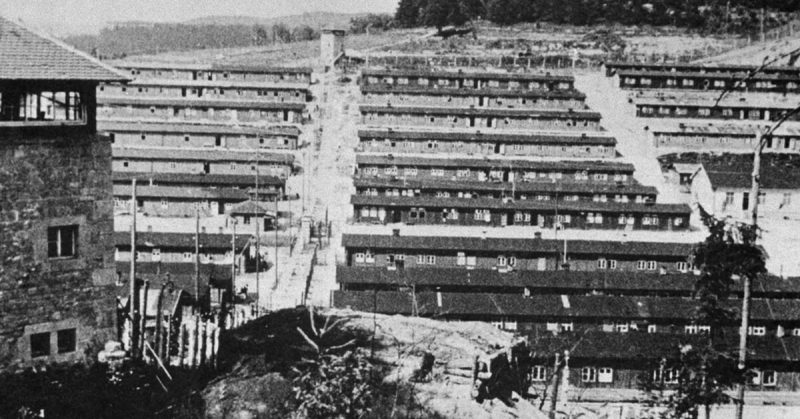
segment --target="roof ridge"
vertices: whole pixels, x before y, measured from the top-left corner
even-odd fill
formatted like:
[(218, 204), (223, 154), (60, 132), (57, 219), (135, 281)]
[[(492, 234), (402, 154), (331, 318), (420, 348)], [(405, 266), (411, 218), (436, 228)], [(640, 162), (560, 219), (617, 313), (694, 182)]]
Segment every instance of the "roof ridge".
[(21, 20), (19, 23), (0, 16), (0, 25), (7, 24), (27, 32), (50, 43), (84, 59), (93, 65), (100, 67), (109, 72), (118, 76), (121, 81), (128, 81), (132, 79), (119, 70), (109, 65), (102, 62), (96, 58), (65, 43), (39, 29), (34, 28)]

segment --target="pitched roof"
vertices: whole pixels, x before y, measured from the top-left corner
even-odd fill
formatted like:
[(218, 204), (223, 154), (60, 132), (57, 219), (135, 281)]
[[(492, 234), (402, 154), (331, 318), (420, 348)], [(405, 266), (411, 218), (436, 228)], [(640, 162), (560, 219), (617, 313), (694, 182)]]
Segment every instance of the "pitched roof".
[[(240, 202), (249, 199), (249, 193), (244, 190), (228, 188), (212, 188), (177, 186), (159, 186), (137, 185), (136, 190), (136, 194), (137, 198), (161, 198), (175, 200), (224, 200)], [(116, 197), (131, 198), (131, 185), (121, 184), (115, 184), (113, 187), (113, 195)]]
[[(750, 72), (761, 67), (757, 65), (716, 64), (700, 64), (678, 63), (666, 63), (662, 64), (654, 63), (637, 63), (615, 62), (609, 62), (604, 64), (608, 68), (623, 70), (624, 69), (647, 69), (653, 71), (690, 71), (694, 71), (710, 73), (722, 71)], [(800, 73), (800, 68), (793, 66), (773, 66), (771, 65), (761, 70), (768, 73), (775, 72), (782, 72), (790, 74), (795, 74)]]
[[(675, 134), (688, 135), (692, 134), (706, 136), (723, 136), (727, 137), (740, 136), (755, 138), (760, 129), (760, 125), (748, 123), (744, 124), (738, 123), (732, 123), (720, 121), (719, 123), (711, 122), (703, 124), (695, 123), (681, 123), (677, 125), (670, 124), (663, 126), (651, 127), (650, 130), (653, 135), (666, 135)], [(786, 122), (774, 132), (773, 137), (792, 136), (800, 136), (800, 125)], [(762, 126), (768, 127), (769, 123)]]
[(283, 135), (293, 137), (298, 137), (301, 133), (300, 129), (294, 126), (279, 126), (275, 125), (262, 127), (224, 124), (202, 124), (180, 123), (168, 122), (170, 123), (116, 121), (110, 120), (102, 120), (98, 122), (98, 130), (102, 131), (119, 132), (130, 132), (139, 133), (143, 132), (160, 133), (199, 134), (264, 135), (262, 136)]
[(506, 168), (541, 170), (556, 170), (592, 171), (630, 173), (634, 172), (633, 164), (612, 161), (571, 160), (555, 161), (528, 160), (473, 158), (448, 158), (420, 157), (403, 155), (367, 154), (356, 154), (356, 164), (360, 166), (367, 165), (412, 166), (439, 167), (475, 168), (497, 169)]
[(17, 23), (0, 17), (0, 80), (64, 80), (97, 82), (104, 81), (114, 81), (118, 82), (127, 81), (127, 77), (115, 69), (61, 42), (38, 33)]
[[(136, 262), (136, 277), (150, 281), (150, 289), (160, 290), (168, 278), (172, 281), (176, 288), (185, 291), (191, 295), (195, 294), (195, 266), (193, 262), (162, 263), (158, 262)], [(210, 284), (217, 288), (231, 288), (231, 264), (201, 263), (199, 267), (201, 294), (205, 294), (206, 289)], [(130, 277), (130, 262), (124, 262), (118, 261), (115, 268), (122, 278), (126, 280)], [(128, 296), (128, 287), (120, 287), (116, 293), (121, 296)]]
[[(752, 183), (753, 154), (734, 154), (716, 155), (704, 154), (699, 157), (704, 169), (708, 175), (713, 188), (731, 188), (735, 189), (750, 188)], [(800, 157), (791, 155), (780, 155), (773, 153), (765, 153), (762, 157), (760, 172), (761, 189), (800, 189)]]
[(469, 96), (504, 97), (517, 98), (546, 99), (571, 99), (584, 100), (586, 95), (576, 90), (557, 90), (553, 91), (543, 90), (513, 89), (485, 88), (471, 88), (467, 87), (455, 89), (453, 88), (441, 88), (425, 86), (402, 85), (386, 84), (370, 84), (361, 86), (361, 93), (366, 95), (371, 94), (397, 94), (431, 96)]
[(127, 84), (132, 87), (144, 86), (165, 87), (181, 87), (196, 88), (201, 87), (205, 88), (248, 89), (273, 90), (299, 90), (304, 92), (308, 92), (309, 88), (308, 84), (302, 83), (284, 83), (264, 82), (244, 80), (196, 80), (146, 78), (148, 79), (137, 79)]
[(196, 149), (140, 148), (113, 147), (112, 152), (113, 158), (118, 159), (176, 160), (211, 161), (219, 161), (254, 162), (259, 161), (263, 163), (284, 163), (291, 166), (294, 162), (294, 155), (286, 153), (272, 153), (245, 151)]
[[(336, 281), (341, 284), (393, 284), (401, 286), (412, 285), (481, 287), (485, 288), (524, 287), (535, 289), (568, 291), (585, 293), (594, 291), (617, 292), (622, 291), (645, 292), (663, 291), (693, 294), (699, 277), (690, 273), (677, 273), (663, 274), (622, 271), (549, 271), (515, 270), (503, 273), (490, 269), (467, 269), (463, 267), (439, 268), (419, 267), (389, 270), (385, 267), (347, 266), (339, 264), (336, 268)], [(775, 276), (762, 276), (755, 281), (752, 287), (754, 295), (778, 295), (796, 294), (800, 293), (800, 278), (789, 278), (785, 279)], [(734, 291), (742, 290), (740, 281), (736, 281), (732, 287)]]
[(405, 77), (450, 78), (475, 79), (508, 80), (531, 81), (564, 81), (573, 82), (575, 78), (571, 76), (534, 73), (482, 72), (436, 70), (428, 69), (419, 70), (413, 69), (390, 69), (368, 68), (362, 71), (362, 77), (377, 76)]
[[(649, 292), (654, 291), (674, 291), (693, 292), (697, 277), (692, 274), (659, 274), (617, 271), (544, 271), (516, 270), (504, 273), (489, 269), (467, 269), (463, 267), (443, 268), (407, 268), (390, 271), (383, 267), (344, 266), (339, 264), (336, 268), (337, 282), (341, 284), (381, 284), (412, 285), (482, 287), (486, 288), (525, 287), (536, 289), (576, 290), (582, 292), (623, 290)], [(800, 283), (796, 287), (800, 292)]]
[(598, 135), (598, 132), (584, 133), (579, 135), (569, 132), (537, 132), (529, 134), (487, 133), (475, 132), (431, 131), (396, 130), (391, 129), (387, 130), (359, 130), (358, 135), (361, 141), (367, 141), (373, 139), (429, 140), (444, 141), (474, 141), (523, 143), (569, 145), (597, 145), (616, 146), (616, 138), (604, 135)]
[[(694, 320), (698, 300), (682, 297), (617, 296), (601, 295), (570, 295), (565, 298), (557, 294), (534, 294), (527, 296), (519, 294), (469, 293), (382, 291), (333, 291), (333, 305), (338, 308), (350, 307), (354, 310), (372, 312), (377, 306), (377, 312), (389, 314), (410, 314), (414, 297), (420, 315), (454, 317), (476, 316), (491, 317), (509, 316), (527, 318), (568, 320), (573, 319), (633, 320), (655, 319), (687, 322)], [(797, 322), (796, 312), (800, 311), (800, 300), (778, 300), (752, 299), (751, 320), (772, 322), (779, 321)], [(738, 313), (740, 303), (736, 300), (729, 300), (725, 305)]]
[(98, 96), (97, 101), (98, 105), (106, 105), (137, 106), (149, 107), (153, 106), (170, 107), (203, 107), (233, 109), (286, 110), (302, 111), (305, 107), (304, 103), (284, 102), (273, 102), (249, 100), (229, 100), (207, 99), (183, 98), (151, 97), (127, 96)]
[(229, 213), (233, 215), (237, 214), (242, 215), (255, 215), (275, 218), (275, 206), (264, 202), (256, 202), (248, 200), (249, 201), (244, 202), (233, 207)]
[(311, 74), (314, 70), (309, 67), (279, 67), (263, 65), (244, 65), (217, 63), (209, 64), (185, 63), (155, 63), (124, 61), (114, 62), (115, 67), (126, 69), (188, 70), (207, 71), (211, 70), (218, 71), (240, 72), (270, 74)]
[(790, 110), (795, 108), (797, 104), (794, 100), (780, 95), (764, 93), (751, 93), (739, 95), (728, 95), (717, 103), (717, 96), (703, 93), (681, 93), (675, 95), (651, 97), (650, 96), (635, 98), (634, 100), (636, 107), (645, 106), (672, 106), (688, 108), (696, 107), (707, 108), (760, 109), (769, 109)]
[(513, 183), (509, 182), (495, 182), (469, 181), (442, 179), (402, 179), (383, 177), (366, 176), (354, 178), (354, 187), (359, 188), (403, 188), (437, 190), (470, 191), (514, 191), (523, 193), (530, 192), (556, 192), (560, 194), (569, 194), (573, 193), (584, 194), (604, 193), (617, 194), (633, 194), (658, 195), (656, 187), (642, 185), (638, 183), (597, 183), (560, 181), (555, 183), (550, 181), (518, 181)]
[[(148, 248), (158, 247), (162, 248), (189, 249), (193, 252), (195, 248), (195, 234), (191, 233), (171, 233), (137, 232), (136, 237), (136, 241), (137, 247)], [(199, 236), (199, 242), (201, 250), (206, 249), (212, 249), (226, 251), (231, 250), (231, 235), (227, 234), (207, 233), (201, 233)], [(117, 231), (114, 233), (115, 245), (119, 248), (130, 248), (130, 233)], [(236, 235), (236, 246), (237, 250), (244, 248), (250, 241), (250, 235)]]
[[(476, 252), (519, 252), (523, 250), (529, 252), (555, 252), (563, 249), (564, 242), (559, 240), (539, 239), (495, 238), (444, 236), (404, 236), (361, 234), (342, 234), (342, 246), (346, 248), (362, 249), (366, 248), (375, 249), (402, 249), (451, 251), (466, 250)], [(596, 254), (630, 256), (657, 256), (685, 258), (691, 254), (695, 245), (690, 243), (614, 241), (573, 240), (568, 242), (568, 251), (572, 254)]]
[(632, 76), (655, 77), (686, 78), (699, 78), (729, 80), (742, 80), (746, 78), (753, 81), (763, 81), (788, 80), (793, 81), (800, 80), (800, 71), (795, 74), (777, 73), (761, 73), (749, 75), (748, 71), (732, 71), (724, 69), (720, 69), (720, 71), (706, 72), (694, 70), (669, 71), (649, 69), (645, 70), (633, 69), (617, 70), (617, 73), (620, 77)]
[[(134, 172), (112, 171), (112, 180), (117, 184), (125, 182), (130, 183), (131, 179), (136, 179), (141, 182), (151, 182), (156, 186), (165, 185), (186, 185), (223, 186), (236, 186), (248, 188), (255, 188), (255, 175), (216, 174), (194, 173), (165, 173), (143, 172)], [(285, 185), (285, 180), (275, 176), (259, 175), (258, 180), (259, 186), (281, 186)]]
[(615, 213), (667, 214), (689, 216), (693, 210), (686, 204), (663, 204), (580, 201), (563, 201), (521, 200), (507, 201), (491, 198), (445, 198), (416, 196), (412, 197), (353, 195), (350, 202), (355, 206), (374, 205), (393, 207), (420, 207), (429, 209), (436, 208), (497, 209), (549, 211), (577, 212), (592, 211)]
[(362, 105), (358, 107), (361, 114), (371, 113), (404, 114), (443, 115), (448, 116), (453, 115), (507, 117), (545, 119), (569, 119), (590, 120), (599, 121), (602, 117), (600, 113), (591, 111), (583, 110), (528, 109), (496, 108), (470, 108), (448, 107), (402, 106), (388, 106)]

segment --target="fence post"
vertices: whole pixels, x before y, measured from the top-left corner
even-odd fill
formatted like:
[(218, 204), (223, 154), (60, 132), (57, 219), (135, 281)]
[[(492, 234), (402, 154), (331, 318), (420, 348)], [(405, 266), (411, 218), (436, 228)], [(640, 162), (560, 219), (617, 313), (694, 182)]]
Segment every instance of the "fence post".
[(179, 325), (178, 351), (179, 355), (179, 366), (185, 366), (185, 350), (186, 326), (182, 321)]

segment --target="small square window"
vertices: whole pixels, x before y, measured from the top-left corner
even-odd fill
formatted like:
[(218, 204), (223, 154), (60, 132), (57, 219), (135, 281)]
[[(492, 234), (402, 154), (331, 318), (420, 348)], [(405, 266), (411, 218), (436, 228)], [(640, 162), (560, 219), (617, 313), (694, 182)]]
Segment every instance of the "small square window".
[(77, 340), (76, 339), (76, 329), (68, 329), (57, 331), (57, 339), (58, 353), (61, 354), (75, 352)]
[(71, 225), (69, 226), (64, 226), (50, 227), (47, 229), (48, 247), (48, 258), (68, 258), (75, 257), (77, 254), (78, 225)]
[(45, 356), (50, 356), (50, 333), (39, 333), (35, 334), (30, 334), (30, 347), (31, 357), (33, 358)]

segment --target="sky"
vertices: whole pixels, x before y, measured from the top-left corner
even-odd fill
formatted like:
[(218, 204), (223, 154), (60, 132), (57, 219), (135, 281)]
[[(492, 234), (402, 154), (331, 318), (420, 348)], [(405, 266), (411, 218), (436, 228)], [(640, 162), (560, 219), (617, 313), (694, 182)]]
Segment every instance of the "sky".
[(348, 13), (394, 13), (399, 0), (0, 0), (0, 16), (14, 20), (20, 19), (31, 26), (60, 36), (73, 34), (97, 32), (109, 22), (135, 20), (161, 22), (178, 22), (206, 16), (232, 16), (277, 17), (317, 11)]

